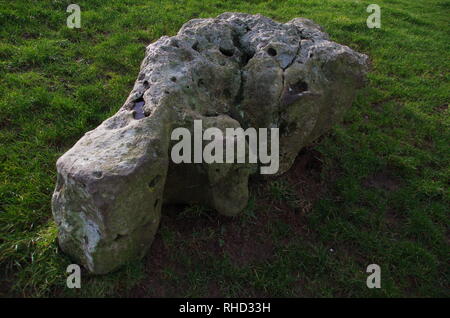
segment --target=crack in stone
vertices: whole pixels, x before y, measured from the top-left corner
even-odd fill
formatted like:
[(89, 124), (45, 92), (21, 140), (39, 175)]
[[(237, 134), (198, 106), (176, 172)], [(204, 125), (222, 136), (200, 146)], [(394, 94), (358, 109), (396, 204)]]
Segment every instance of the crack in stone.
[(241, 40), (251, 29), (246, 25), (246, 32), (240, 35), (236, 32), (232, 33), (232, 38), (234, 46), (238, 49), (241, 54), (239, 63), (240, 81), (239, 88), (237, 93), (234, 98), (232, 108), (228, 114), (232, 118), (239, 122), (242, 127), (246, 128), (244, 120), (243, 115), (239, 113), (240, 108), (243, 100), (244, 100), (244, 89), (245, 83), (244, 70), (250, 61), (254, 56), (255, 52), (241, 44)]
[(291, 61), (285, 68), (281, 68), (283, 72), (282, 73), (282, 88), (280, 94), (278, 98), (278, 112), (277, 125), (279, 128), (281, 123), (282, 105), (282, 100), (286, 90), (285, 83), (285, 72), (290, 66), (294, 64), (300, 52), (301, 46), (301, 41), (299, 41), (297, 49), (295, 55)]

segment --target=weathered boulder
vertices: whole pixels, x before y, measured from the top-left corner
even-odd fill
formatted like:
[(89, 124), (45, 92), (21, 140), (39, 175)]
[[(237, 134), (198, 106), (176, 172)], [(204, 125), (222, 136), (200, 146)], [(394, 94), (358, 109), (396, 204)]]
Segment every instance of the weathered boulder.
[(300, 149), (322, 134), (341, 119), (345, 110), (352, 104), (356, 91), (364, 81), (367, 68), (367, 56), (355, 52), (348, 47), (332, 42), (318, 25), (307, 19), (297, 18), (282, 24), (262, 16), (237, 13), (225, 13), (214, 19), (194, 19), (184, 25), (175, 37), (163, 37), (149, 45), (134, 87), (125, 103), (116, 114), (85, 135), (57, 161), (58, 178), (52, 201), (53, 216), (59, 228), (59, 244), (62, 249), (93, 273), (106, 273), (116, 269), (128, 261), (143, 256), (150, 246), (159, 224), (162, 203), (190, 203), (199, 202), (212, 207), (222, 214), (232, 216), (238, 214), (248, 202), (248, 176), (255, 171), (254, 165), (238, 163), (217, 164), (174, 164), (169, 157), (172, 145), (171, 132), (178, 127), (192, 129), (194, 120), (201, 119), (205, 127), (216, 127), (221, 130), (231, 127), (280, 128), (280, 174), (289, 169)]

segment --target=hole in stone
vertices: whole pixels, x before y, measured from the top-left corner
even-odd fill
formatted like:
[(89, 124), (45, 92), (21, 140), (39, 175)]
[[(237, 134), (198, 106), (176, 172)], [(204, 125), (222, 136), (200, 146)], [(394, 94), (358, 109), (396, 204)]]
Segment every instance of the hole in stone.
[(136, 100), (134, 105), (133, 108), (132, 107), (134, 119), (141, 119), (145, 117), (146, 117), (144, 113), (143, 107), (145, 104), (145, 100), (144, 102), (143, 98), (138, 98), (140, 99)]
[(197, 85), (200, 87), (204, 87), (204, 83), (205, 84), (203, 79), (199, 79)]
[(304, 92), (308, 90), (308, 86), (307, 83), (301, 80), (290, 86), (289, 87), (289, 93), (292, 94), (298, 94)]
[(192, 49), (193, 49), (198, 52), (199, 50), (198, 46), (199, 44), (200, 43), (196, 42), (192, 45)]
[(103, 172), (99, 171), (94, 171), (93, 174), (93, 176), (97, 178), (101, 178), (103, 176)]
[(165, 90), (164, 92), (165, 94), (169, 94), (169, 91)]
[(282, 98), (283, 105), (289, 105), (294, 103), (299, 100), (302, 96), (302, 93), (308, 91), (308, 84), (302, 80), (300, 80), (294, 84), (290, 85), (289, 85), (287, 90), (283, 95), (283, 100)]
[(127, 234), (123, 234), (123, 235), (118, 233), (114, 240), (114, 241), (118, 241), (127, 237)]
[(267, 51), (267, 53), (271, 56), (275, 56), (277, 55), (277, 51), (273, 48), (269, 48)]
[(177, 78), (176, 77), (172, 77), (169, 79), (173, 82), (176, 82), (177, 80)]
[(148, 89), (149, 87), (149, 82), (148, 81), (144, 81), (143, 84), (145, 89)]
[(234, 52), (234, 49), (227, 49), (220, 47), (219, 50), (222, 54), (229, 57), (233, 56)]
[[(211, 111), (207, 110), (206, 113), (203, 114), (204, 116), (209, 117), (217, 117), (218, 115), (219, 114), (215, 111)], [(213, 151), (214, 153), (214, 150)]]
[(253, 57), (255, 53), (253, 52), (248, 52), (250, 53), (245, 53), (242, 58), (242, 62), (243, 66), (247, 65), (248, 63)]
[(148, 184), (149, 187), (151, 188), (155, 187), (158, 182), (160, 181), (161, 177), (162, 176), (158, 175), (154, 177)]

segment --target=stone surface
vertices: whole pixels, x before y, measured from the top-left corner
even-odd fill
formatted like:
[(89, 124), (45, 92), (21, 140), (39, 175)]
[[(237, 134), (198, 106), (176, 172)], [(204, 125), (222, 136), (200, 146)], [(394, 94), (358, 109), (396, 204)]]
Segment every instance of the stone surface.
[(184, 25), (175, 37), (163, 37), (149, 45), (134, 87), (125, 103), (118, 112), (95, 129), (87, 133), (57, 161), (58, 180), (52, 201), (53, 214), (59, 229), (59, 244), (62, 249), (90, 271), (99, 274), (110, 272), (129, 261), (143, 256), (150, 246), (159, 224), (162, 203), (201, 203), (216, 209), (219, 213), (230, 216), (236, 215), (245, 207), (248, 197), (248, 176), (256, 170), (250, 164), (174, 164), (168, 157), (174, 142), (170, 140), (171, 131), (178, 127), (192, 128), (194, 119), (202, 119), (204, 127), (217, 127), (223, 131), (228, 127), (280, 128), (280, 174), (289, 169), (300, 149), (321, 135), (341, 119), (345, 110), (352, 104), (356, 91), (364, 82), (368, 61), (367, 56), (355, 52), (348, 47), (332, 42), (318, 25), (307, 19), (297, 18), (283, 25), (263, 16), (238, 13), (225, 13), (216, 18), (191, 20)]

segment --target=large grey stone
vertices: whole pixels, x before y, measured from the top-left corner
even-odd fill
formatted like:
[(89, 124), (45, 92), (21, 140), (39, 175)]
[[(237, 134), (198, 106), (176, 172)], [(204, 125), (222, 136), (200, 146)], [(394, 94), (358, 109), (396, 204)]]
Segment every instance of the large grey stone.
[(106, 273), (116, 269), (126, 262), (144, 255), (150, 246), (159, 224), (162, 203), (190, 203), (199, 202), (212, 207), (222, 214), (232, 216), (237, 214), (245, 207), (248, 197), (248, 176), (256, 170), (250, 164), (175, 164), (168, 158), (173, 143), (169, 138), (173, 129), (179, 127), (192, 128), (194, 119), (202, 119), (205, 127), (217, 127), (223, 131), (228, 127), (280, 128), (280, 174), (289, 169), (300, 149), (325, 132), (342, 118), (344, 112), (351, 105), (357, 90), (364, 81), (367, 68), (367, 56), (353, 51), (349, 47), (332, 42), (318, 25), (307, 19), (297, 18), (282, 24), (262, 16), (237, 13), (225, 13), (214, 19), (194, 19), (184, 25), (175, 37), (163, 37), (149, 45), (134, 87), (125, 103), (116, 114), (85, 135), (57, 161), (58, 180), (52, 201), (53, 214), (59, 229), (59, 243), (63, 251), (94, 273)]

